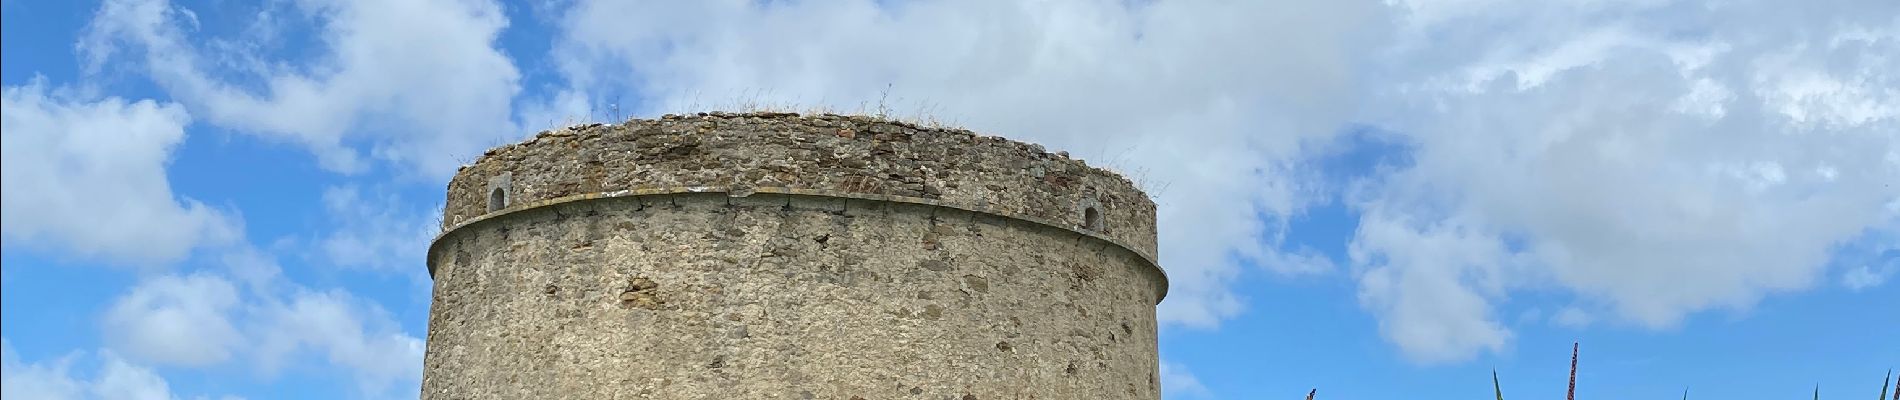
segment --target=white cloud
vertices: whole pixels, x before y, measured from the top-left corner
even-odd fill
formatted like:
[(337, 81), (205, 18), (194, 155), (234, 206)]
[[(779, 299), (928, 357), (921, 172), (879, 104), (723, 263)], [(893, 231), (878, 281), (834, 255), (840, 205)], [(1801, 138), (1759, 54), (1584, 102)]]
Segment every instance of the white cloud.
[(12, 399), (59, 400), (99, 399), (106, 400), (166, 400), (176, 398), (171, 394), (168, 382), (149, 368), (131, 363), (108, 351), (99, 351), (96, 356), (99, 365), (93, 378), (89, 380), (72, 374), (72, 363), (82, 358), (76, 353), (45, 363), (30, 363), (22, 360), (9, 342), (0, 337), (0, 397)]
[(383, 393), (399, 382), (409, 385), (419, 384), (421, 377), (423, 346), (422, 340), (401, 332), (387, 314), (377, 305), (359, 300), (343, 291), (312, 291), (304, 290), (259, 309), (254, 321), (260, 365), (268, 371), (283, 365), (301, 351), (311, 351), (322, 355), (330, 364), (346, 369), (364, 393)]
[(1841, 278), (1843, 285), (1851, 290), (1858, 291), (1879, 286), (1885, 283), (1895, 272), (1898, 268), (1891, 264), (1877, 270), (1866, 265), (1857, 266), (1844, 272)]
[[(1673, 326), (1686, 314), (1709, 309), (1745, 309), (1765, 295), (1811, 287), (1838, 256), (1837, 249), (1900, 225), (1900, 212), (1891, 206), (1900, 195), (1900, 136), (1900, 57), (1900, 3), (1873, 1), (1804, 3), (1667, 1), (1516, 3), (1467, 7), (1463, 3), (1412, 1), (1393, 51), (1373, 118), (1414, 146), (1413, 165), (1365, 183), (1353, 199), (1365, 214), (1352, 245), (1366, 307), (1380, 317), (1383, 334), (1416, 361), (1452, 361), (1503, 348), (1510, 336), (1493, 315), (1515, 292), (1553, 289), (1575, 294), (1582, 304), (1603, 304), (1608, 311), (1595, 317), (1650, 327)], [(1780, 7), (1801, 7), (1805, 12), (1781, 12)]]
[(341, 370), (362, 394), (374, 397), (420, 384), (423, 340), (405, 333), (381, 307), (340, 290), (315, 290), (283, 279), (273, 258), (253, 249), (239, 247), (223, 257), (235, 284), (226, 274), (201, 271), (190, 275), (154, 276), (134, 287), (111, 308), (105, 318), (106, 335), (111, 346), (139, 361), (190, 367), (208, 367), (237, 361), (266, 379), (293, 365), (303, 365), (309, 356), (323, 360), (325, 365)]
[(6, 216), (1, 224), (6, 240), (53, 248), (82, 257), (136, 265), (163, 265), (181, 260), (196, 246), (226, 242), (238, 234), (234, 221), (217, 210), (193, 200), (174, 196), (165, 173), (173, 149), (183, 141), (190, 117), (179, 105), (148, 100), (130, 101), (115, 97), (92, 100), (77, 97), (37, 81), (24, 86), (6, 87), (0, 101), (0, 179), (0, 212)]
[(1582, 328), (1587, 326), (1593, 322), (1595, 318), (1590, 313), (1578, 308), (1572, 307), (1566, 307), (1551, 317), (1551, 322), (1559, 326), (1573, 328)]
[(168, 383), (164, 379), (148, 368), (128, 363), (127, 361), (108, 352), (100, 355), (104, 363), (103, 371), (94, 383), (93, 392), (96, 397), (102, 399), (147, 400), (159, 400), (172, 399)]
[(317, 245), (329, 261), (343, 267), (367, 268), (383, 271), (405, 272), (416, 275), (420, 279), (427, 279), (424, 258), (428, 244), (438, 230), (440, 210), (410, 210), (401, 199), (387, 195), (369, 198), (357, 186), (340, 186), (326, 189), (322, 198), (331, 219), (339, 224), (336, 229), (318, 240)]
[[(94, 101), (76, 100), (37, 84), (6, 88), (4, 99), (5, 224), (8, 241), (50, 242), (73, 254), (137, 263), (159, 264), (179, 261), (193, 248), (238, 241), (240, 220), (190, 200), (175, 200), (165, 180), (170, 151), (183, 139), (188, 116), (178, 105), (110, 98)], [(108, 346), (145, 363), (205, 368), (239, 358), (275, 369), (312, 353), (349, 372), (365, 393), (379, 393), (401, 382), (419, 382), (422, 341), (401, 331), (381, 308), (340, 291), (314, 291), (282, 279), (273, 258), (244, 246), (230, 246), (220, 258), (249, 291), (243, 293), (224, 275), (205, 272), (149, 277), (116, 299), (100, 321)], [(340, 220), (350, 221), (322, 243), (326, 254), (342, 264), (377, 266), (413, 266), (420, 275), (420, 254), (434, 227), (425, 215), (391, 215), (395, 200), (369, 201), (349, 187), (326, 192), (326, 203)], [(45, 366), (21, 364), (9, 357), (7, 398), (165, 398), (163, 381), (107, 351), (98, 382), (76, 381), (66, 376), (65, 362)]]
[(200, 366), (215, 364), (229, 359), (241, 337), (227, 317), (239, 303), (238, 293), (234, 285), (221, 277), (200, 273), (186, 276), (160, 276), (141, 283), (115, 302), (104, 317), (105, 337), (117, 348), (135, 357), (161, 364)]
[(275, 258), (248, 248), (226, 258), (232, 273), (246, 281), (250, 297), (234, 319), (241, 328), (248, 359), (260, 374), (273, 375), (307, 355), (320, 357), (350, 376), (360, 392), (373, 397), (388, 393), (404, 393), (420, 384), (424, 341), (403, 331), (379, 304), (360, 299), (340, 289), (318, 290), (292, 282), (278, 275)]
[[(472, 155), (504, 138), (520, 135), (510, 118), (511, 99), (518, 91), (519, 74), (511, 60), (492, 45), (507, 22), (497, 3), (479, 0), (319, 0), (294, 2), (293, 14), (315, 21), (324, 48), (314, 60), (266, 60), (257, 49), (243, 46), (194, 46), (197, 42), (226, 43), (246, 41), (193, 36), (196, 19), (191, 12), (162, 0), (106, 0), (82, 36), (79, 49), (90, 69), (96, 70), (121, 57), (133, 57), (146, 73), (170, 94), (212, 124), (300, 144), (309, 148), (328, 169), (349, 172), (367, 168), (354, 144), (365, 142), (372, 157), (395, 163), (430, 178), (446, 177), (458, 163), (457, 158)], [(241, 60), (239, 68), (222, 68), (218, 60)], [(266, 9), (258, 21), (273, 21), (273, 10)], [(264, 25), (245, 32), (275, 32), (274, 28)], [(238, 82), (263, 82), (260, 88), (248, 88)]]
[(24, 363), (9, 342), (0, 338), (0, 398), (61, 399), (79, 399), (86, 390), (82, 383), (73, 379), (69, 374), (70, 364), (77, 356), (63, 357), (45, 364)]
[(874, 112), (881, 98), (897, 116), (939, 118), (986, 133), (1037, 142), (1125, 172), (1149, 189), (1159, 205), (1161, 261), (1173, 283), (1159, 316), (1168, 324), (1210, 327), (1241, 312), (1242, 299), (1229, 288), (1245, 260), (1270, 264), (1269, 270), (1297, 273), (1323, 267), (1313, 259), (1280, 251), (1286, 218), (1316, 200), (1317, 182), (1299, 173), (1301, 146), (1327, 141), (1349, 115), (1354, 67), (1370, 46), (1379, 9), (1375, 1), (1296, 0), (1276, 2), (1173, 1), (1163, 2), (1071, 1), (925, 1), (888, 4), (869, 1), (785, 2), (714, 1), (694, 2), (579, 1), (555, 24), (563, 30), (554, 57), (571, 87), (561, 98), (584, 97), (598, 104), (622, 97), (642, 114), (739, 107), (747, 103)]
[(1172, 362), (1162, 361), (1160, 365), (1160, 380), (1164, 397), (1172, 399), (1181, 398), (1204, 398), (1210, 395), (1209, 390), (1188, 370), (1182, 365)]
[(1360, 274), (1359, 302), (1380, 317), (1379, 326), (1386, 339), (1396, 344), (1415, 360), (1427, 362), (1450, 362), (1468, 359), (1472, 349), (1501, 350), (1509, 344), (1514, 335), (1489, 317), (1489, 302), (1503, 295), (1506, 272), (1513, 269), (1510, 258), (1495, 238), (1474, 230), (1460, 221), (1440, 221), (1421, 226), (1423, 222), (1390, 215), (1378, 208), (1364, 213), (1349, 252), (1354, 264), (1373, 266)]
[[(506, 23), (493, 2), (433, 1), (296, 2), (294, 7), (321, 27), (321, 42), (334, 45), (318, 64), (297, 71), (257, 57), (258, 48), (216, 38), (188, 37), (199, 22), (194, 14), (163, 1), (111, 0), (102, 6), (78, 47), (94, 71), (124, 56), (143, 56), (137, 64), (179, 103), (86, 98), (36, 83), (4, 89), (4, 219), (7, 242), (47, 243), (73, 254), (131, 263), (162, 264), (182, 260), (192, 249), (217, 245), (226, 271), (150, 275), (118, 298), (100, 321), (109, 350), (100, 350), (96, 378), (80, 379), (67, 372), (73, 356), (49, 365), (20, 363), (8, 344), (5, 398), (172, 398), (163, 379), (139, 363), (206, 369), (236, 361), (265, 376), (314, 357), (344, 372), (363, 394), (376, 397), (394, 387), (419, 385), (422, 340), (404, 333), (381, 307), (339, 290), (313, 290), (282, 277), (274, 258), (243, 244), (240, 218), (173, 195), (166, 181), (168, 160), (194, 114), (215, 125), (308, 145), (329, 168), (347, 171), (362, 169), (353, 140), (367, 143), (371, 156), (413, 168), (427, 176), (447, 175), (457, 151), (477, 152), (489, 138), (514, 131), (508, 116), (516, 73), (508, 59), (487, 46)], [(328, 196), (334, 212), (367, 220), (387, 217), (352, 194)], [(357, 221), (345, 226), (374, 240), (410, 234), (388, 221)], [(331, 255), (369, 264), (394, 244), (379, 244), (353, 252), (339, 245)], [(275, 32), (262, 13), (247, 35)], [(261, 95), (230, 82), (265, 81)], [(251, 73), (228, 81), (213, 77), (232, 72)], [(214, 71), (236, 63), (235, 71)]]
[[(444, 177), (460, 157), (520, 131), (509, 112), (528, 122), (600, 114), (585, 105), (619, 102), (638, 115), (753, 103), (874, 111), (883, 98), (898, 116), (932, 117), (1074, 153), (1127, 173), (1153, 192), (1160, 207), (1162, 259), (1174, 286), (1159, 315), (1167, 324), (1210, 327), (1241, 312), (1244, 298), (1229, 287), (1250, 261), (1282, 275), (1324, 272), (1331, 260), (1285, 249), (1288, 217), (1337, 194), (1362, 213), (1349, 251), (1360, 304), (1379, 318), (1381, 333), (1416, 361), (1449, 362), (1508, 348), (1514, 334), (1494, 315), (1520, 291), (1573, 293), (1589, 320), (1662, 328), (1704, 309), (1745, 309), (1764, 295), (1814, 286), (1843, 246), (1900, 224), (1900, 80), (1900, 2), (1827, 0), (1799, 4), (1688, 0), (1516, 2), (1467, 0), (1221, 2), (1013, 1), (656, 2), (576, 1), (552, 24), (562, 30), (550, 58), (568, 85), (538, 104), (511, 104), (519, 74), (492, 42), (507, 22), (491, 1), (299, 1), (291, 11), (314, 17), (326, 47), (312, 65), (290, 68), (251, 49), (193, 36), (194, 16), (161, 0), (111, 0), (98, 12), (79, 49), (93, 69), (128, 55), (187, 109), (210, 123), (303, 144), (334, 170), (361, 170), (360, 144), (374, 157)], [(285, 328), (319, 324), (281, 309), (328, 315), (351, 339), (328, 342), (286, 331), (271, 344), (323, 350), (334, 361), (393, 376), (412, 373), (359, 355), (420, 346), (404, 335), (380, 336), (374, 307), (339, 294), (278, 283), (267, 308), (239, 308)], [(1352, 185), (1343, 195), (1311, 170), (1309, 149), (1332, 144), (1344, 121), (1371, 122), (1406, 142), (1411, 163)], [(408, 224), (354, 224), (322, 240), (326, 257), (345, 265), (400, 265), (402, 243), (419, 236)], [(328, 196), (335, 215), (379, 216), (377, 201), (343, 187)], [(144, 192), (161, 215), (217, 215), (193, 202)], [(1850, 288), (1886, 272), (1844, 270)], [(157, 247), (190, 249), (188, 235), (160, 237)], [(117, 108), (173, 110), (184, 125), (178, 106), (119, 102)]]

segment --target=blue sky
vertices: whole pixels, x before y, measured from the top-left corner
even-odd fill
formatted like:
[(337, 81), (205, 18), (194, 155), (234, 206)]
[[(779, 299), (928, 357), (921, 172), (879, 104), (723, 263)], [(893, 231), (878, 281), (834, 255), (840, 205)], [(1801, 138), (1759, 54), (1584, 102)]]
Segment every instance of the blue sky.
[(418, 390), (430, 284), (422, 263), (449, 173), (487, 148), (566, 124), (711, 109), (872, 112), (884, 107), (900, 118), (950, 123), (1060, 149), (1131, 176), (1160, 205), (1161, 260), (1174, 285), (1159, 312), (1164, 390), (1169, 399), (1295, 397), (1317, 387), (1321, 398), (1469, 398), (1489, 396), (1489, 373), (1498, 370), (1507, 396), (1561, 396), (1571, 342), (1583, 343), (1578, 395), (1585, 398), (1772, 397), (1864, 395), (1900, 361), (1900, 128), (1900, 4), (1891, 1), (1485, 0), (640, 2), (561, 0), (498, 3), (490, 0), (84, 1), (4, 0), (0, 5), (0, 80), (4, 87), (4, 251), (0, 251), (0, 335), (5, 338), (4, 395), (9, 398), (410, 398)]

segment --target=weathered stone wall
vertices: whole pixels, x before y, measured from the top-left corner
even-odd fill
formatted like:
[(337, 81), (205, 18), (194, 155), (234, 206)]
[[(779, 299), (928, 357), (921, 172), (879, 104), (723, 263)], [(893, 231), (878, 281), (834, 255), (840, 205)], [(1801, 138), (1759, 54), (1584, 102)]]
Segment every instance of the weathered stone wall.
[(691, 399), (1158, 399), (1155, 304), (1163, 293), (1159, 273), (1139, 254), (1076, 232), (1022, 220), (924, 204), (772, 194), (736, 198), (721, 194), (675, 194), (605, 198), (556, 204), (503, 214), (464, 226), (441, 238), (432, 250), (435, 285), (423, 385), (423, 399), (634, 398)]
[(428, 266), (435, 280), (423, 388), (424, 399), (604, 398), (967, 399), (1158, 399), (1154, 306), (1166, 294), (1166, 279), (1155, 264), (1154, 205), (1124, 178), (1031, 145), (973, 134), (856, 117), (776, 114), (714, 114), (562, 129), (491, 151), (450, 181), (443, 233), (430, 248)]
[[(591, 125), (545, 132), (526, 142), (496, 148), (460, 171), (450, 182), (445, 212), (445, 228), (487, 213), (494, 189), (502, 189), (507, 204), (525, 203), (585, 194), (627, 190), (698, 187), (740, 191), (774, 187), (921, 198), (994, 214), (1030, 218), (1097, 233), (1153, 258), (1155, 254), (1155, 205), (1127, 179), (1033, 144), (977, 135), (965, 130), (927, 128), (899, 122), (836, 115), (802, 116), (791, 114), (710, 114), (699, 116), (672, 116), (655, 120), (634, 120), (618, 125)], [(1085, 207), (1096, 206), (1103, 220), (1097, 229), (1086, 229)]]

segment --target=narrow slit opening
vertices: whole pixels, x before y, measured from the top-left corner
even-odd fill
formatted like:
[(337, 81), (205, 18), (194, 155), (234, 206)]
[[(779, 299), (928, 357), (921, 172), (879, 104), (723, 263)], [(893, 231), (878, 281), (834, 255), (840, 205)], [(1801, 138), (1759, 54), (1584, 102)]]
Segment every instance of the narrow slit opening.
[(1089, 230), (1099, 232), (1103, 230), (1103, 223), (1101, 214), (1097, 208), (1093, 207), (1088, 207), (1084, 209), (1084, 227)]

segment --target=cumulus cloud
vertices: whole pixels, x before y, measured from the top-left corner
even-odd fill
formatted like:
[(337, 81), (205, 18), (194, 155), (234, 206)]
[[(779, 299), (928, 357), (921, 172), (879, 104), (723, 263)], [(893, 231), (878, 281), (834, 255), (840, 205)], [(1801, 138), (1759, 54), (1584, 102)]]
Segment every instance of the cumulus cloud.
[(103, 323), (107, 340), (130, 355), (156, 363), (195, 366), (209, 365), (227, 360), (241, 336), (228, 319), (228, 315), (239, 302), (238, 293), (234, 285), (220, 277), (202, 273), (184, 276), (162, 276), (145, 281), (134, 287), (107, 311)]
[(231, 273), (245, 282), (251, 297), (233, 318), (243, 332), (243, 347), (259, 373), (271, 375), (307, 356), (316, 356), (345, 371), (363, 394), (401, 393), (420, 384), (424, 341), (402, 331), (388, 312), (379, 305), (339, 289), (316, 289), (297, 284), (275, 274), (280, 268), (273, 257), (252, 249), (244, 249), (227, 258)]
[(72, 378), (68, 372), (73, 357), (66, 357), (43, 364), (31, 364), (22, 362), (9, 341), (0, 338), (0, 397), (10, 398), (59, 399), (78, 399), (85, 391), (83, 386)]
[[(518, 92), (519, 73), (510, 59), (492, 44), (507, 22), (497, 3), (477, 0), (328, 0), (291, 2), (293, 9), (261, 9), (249, 34), (268, 37), (281, 28), (270, 24), (308, 18), (314, 22), (324, 48), (313, 60), (273, 60), (265, 57), (271, 49), (229, 44), (255, 41), (223, 40), (196, 33), (197, 15), (166, 0), (108, 0), (100, 8), (77, 45), (86, 64), (93, 71), (127, 58), (180, 102), (211, 124), (306, 146), (332, 171), (355, 172), (367, 167), (357, 146), (367, 146), (369, 155), (429, 178), (447, 177), (459, 161), (504, 138), (518, 135), (510, 117), (512, 97)], [(200, 47), (199, 42), (227, 45)]]
[(1594, 317), (1589, 312), (1573, 307), (1567, 307), (1562, 309), (1551, 317), (1550, 322), (1558, 326), (1573, 328), (1579, 328), (1586, 327), (1594, 321)]
[(349, 293), (337, 290), (321, 291), (305, 290), (272, 302), (260, 309), (254, 317), (255, 337), (260, 363), (267, 371), (279, 368), (301, 352), (310, 351), (319, 354), (331, 364), (346, 369), (364, 393), (382, 393), (393, 388), (396, 383), (412, 386), (420, 383), (424, 345), (421, 339), (401, 332), (387, 313), (379, 305), (358, 299)]
[(759, 105), (874, 113), (955, 123), (981, 132), (1037, 142), (1123, 172), (1148, 189), (1159, 205), (1161, 262), (1169, 272), (1173, 288), (1159, 315), (1168, 324), (1210, 327), (1241, 312), (1242, 299), (1229, 287), (1246, 262), (1267, 264), (1272, 272), (1311, 273), (1327, 265), (1307, 255), (1281, 251), (1286, 218), (1314, 202), (1317, 182), (1302, 172), (1300, 148), (1329, 139), (1349, 114), (1354, 67), (1369, 49), (1379, 8), (1375, 1), (1298, 0), (1275, 2), (1179, 1), (1155, 2), (1082, 1), (754, 2), (577, 1), (555, 23), (563, 31), (553, 58), (570, 86), (549, 108), (626, 99), (639, 115)]
[(123, 359), (109, 353), (104, 353), (101, 357), (104, 361), (103, 371), (94, 384), (92, 392), (97, 398), (108, 399), (164, 400), (174, 398), (170, 392), (168, 382), (149, 369), (128, 363)]
[[(49, 246), (68, 254), (134, 264), (171, 264), (186, 258), (194, 249), (215, 248), (213, 259), (228, 268), (148, 275), (111, 303), (100, 322), (107, 348), (93, 357), (71, 356), (48, 363), (25, 363), (6, 345), (4, 398), (173, 399), (164, 380), (145, 365), (204, 369), (238, 362), (265, 376), (314, 361), (341, 370), (368, 397), (420, 382), (422, 340), (405, 333), (381, 307), (341, 290), (307, 288), (282, 276), (274, 257), (250, 247), (243, 238), (241, 218), (172, 193), (166, 179), (168, 161), (195, 115), (212, 124), (307, 145), (326, 166), (346, 172), (362, 169), (354, 144), (367, 144), (369, 154), (428, 175), (445, 175), (458, 151), (478, 151), (492, 135), (515, 130), (507, 121), (516, 73), (510, 61), (488, 46), (505, 22), (494, 3), (457, 1), (359, 2), (306, 1), (289, 4), (322, 28), (321, 42), (334, 46), (316, 65), (297, 70), (257, 57), (268, 49), (194, 36), (198, 16), (164, 1), (112, 0), (102, 5), (78, 46), (92, 73), (108, 65), (131, 65), (152, 77), (177, 103), (83, 95), (99, 88), (51, 88), (39, 81), (6, 89), (0, 108), (4, 137), (4, 230), (9, 252), (18, 243)], [(327, 252), (347, 264), (377, 264), (393, 247), (426, 243), (425, 222), (406, 228), (350, 189), (325, 196), (333, 212), (350, 219)], [(288, 3), (267, 6), (247, 34), (274, 36), (271, 14)], [(70, 366), (97, 357), (97, 372), (77, 377)], [(253, 90), (235, 82), (264, 82), (264, 90)]]
[(149, 100), (130, 101), (116, 97), (90, 99), (38, 82), (5, 88), (0, 103), (0, 185), (0, 225), (6, 240), (55, 249), (68, 254), (125, 264), (158, 265), (181, 261), (195, 247), (232, 240), (238, 234), (235, 221), (214, 208), (173, 194), (164, 174), (173, 149), (183, 141), (190, 116), (180, 105)]
[[(1496, 318), (1519, 292), (1546, 291), (1575, 295), (1556, 322), (1668, 327), (1694, 311), (1747, 308), (1764, 295), (1810, 287), (1871, 232), (1900, 230), (1900, 76), (1900, 2), (1839, 0), (1793, 3), (1680, 0), (1526, 2), (1454, 0), (1224, 2), (1010, 1), (655, 2), (578, 0), (554, 13), (559, 36), (549, 57), (566, 86), (539, 103), (512, 104), (519, 72), (492, 44), (507, 22), (493, 2), (468, 0), (304, 1), (286, 11), (311, 17), (326, 47), (310, 64), (263, 59), (268, 51), (201, 38), (192, 13), (162, 0), (109, 0), (84, 34), (79, 49), (91, 69), (128, 58), (183, 105), (110, 105), (183, 118), (185, 108), (209, 123), (302, 144), (333, 170), (360, 171), (366, 154), (436, 177), (446, 176), (456, 160), (518, 130), (513, 122), (600, 115), (595, 104), (620, 103), (630, 115), (759, 105), (869, 112), (943, 121), (1062, 149), (1128, 174), (1154, 195), (1159, 207), (1162, 258), (1174, 285), (1159, 314), (1166, 324), (1211, 327), (1242, 312), (1243, 295), (1230, 288), (1249, 263), (1283, 275), (1326, 273), (1334, 260), (1285, 246), (1288, 220), (1315, 203), (1341, 198), (1361, 216), (1347, 252), (1361, 305), (1379, 318), (1381, 333), (1415, 361), (1450, 362), (1509, 347), (1514, 334)], [(1323, 181), (1310, 162), (1313, 148), (1333, 145), (1347, 122), (1371, 124), (1405, 144), (1407, 163), (1350, 185)], [(344, 265), (387, 265), (398, 243), (421, 236), (408, 225), (362, 222), (323, 239), (325, 255)], [(281, 310), (374, 310), (346, 296), (290, 286), (269, 299)], [(410, 345), (365, 333), (357, 343), (331, 343), (288, 334), (275, 342), (330, 349), (333, 362)], [(333, 214), (379, 217), (379, 201), (343, 187), (325, 196)], [(217, 215), (198, 204), (146, 189), (160, 215)], [(1869, 286), (1891, 272), (1872, 268), (1840, 272), (1843, 286)], [(35, 233), (8, 220), (8, 238), (92, 234)], [(17, 158), (10, 114), (8, 166)], [(270, 308), (237, 307), (239, 313), (269, 314)], [(278, 326), (307, 326), (307, 321), (285, 317)]]
[(1164, 361), (1160, 365), (1160, 379), (1163, 393), (1165, 398), (1200, 398), (1209, 396), (1209, 390), (1185, 367), (1176, 363)]
[[(1871, 238), (1839, 251), (1836, 261), (1849, 267), (1840, 273), (1840, 285), (1852, 291), (1861, 291), (1886, 284), (1895, 275), (1900, 273), (1900, 229), (1886, 229), (1870, 234)], [(1900, 199), (1889, 205), (1896, 210), (1900, 210)]]
[(113, 349), (141, 362), (190, 367), (208, 367), (236, 360), (267, 379), (287, 367), (304, 363), (307, 356), (319, 359), (349, 375), (362, 394), (375, 396), (420, 382), (423, 340), (404, 333), (382, 307), (341, 290), (316, 290), (280, 277), (274, 258), (253, 249), (239, 247), (222, 259), (228, 264), (225, 273), (203, 271), (187, 275), (167, 275), (150, 278), (131, 289), (112, 306), (105, 319), (106, 336)]
[(167, 400), (176, 398), (171, 394), (168, 382), (149, 368), (131, 363), (108, 351), (99, 351), (96, 356), (99, 365), (94, 377), (89, 378), (75, 376), (71, 371), (73, 363), (83, 357), (77, 353), (42, 363), (32, 363), (21, 360), (9, 341), (0, 337), (0, 397), (13, 399), (68, 400), (97, 399), (124, 400)]
[(1472, 349), (1502, 350), (1510, 341), (1513, 335), (1496, 321), (1470, 315), (1487, 315), (1491, 300), (1502, 296), (1506, 271), (1514, 267), (1497, 239), (1455, 221), (1436, 222), (1420, 226), (1421, 222), (1386, 217), (1383, 210), (1373, 209), (1363, 215), (1357, 235), (1349, 251), (1351, 260), (1360, 265), (1386, 265), (1365, 271), (1360, 276), (1359, 301), (1380, 317), (1379, 325), (1385, 336), (1415, 359), (1431, 362), (1451, 361), (1465, 358)]
[(1362, 304), (1379, 316), (1384, 335), (1417, 361), (1457, 361), (1507, 345), (1510, 335), (1495, 316), (1517, 291), (1555, 289), (1575, 294), (1589, 315), (1650, 327), (1673, 326), (1689, 313), (1711, 309), (1745, 309), (1766, 294), (1808, 288), (1825, 275), (1836, 250), (1900, 223), (1900, 136), (1900, 57), (1900, 3), (1839, 1), (1814, 3), (1658, 1), (1471, 4), (1465, 2), (1399, 1), (1401, 22), (1380, 104), (1370, 116), (1416, 148), (1410, 165), (1366, 183), (1351, 197), (1364, 214), (1352, 245)]
[(1897, 268), (1891, 265), (1876, 269), (1865, 265), (1861, 265), (1850, 269), (1842, 274), (1842, 284), (1852, 290), (1858, 291), (1882, 285), (1894, 274)]

